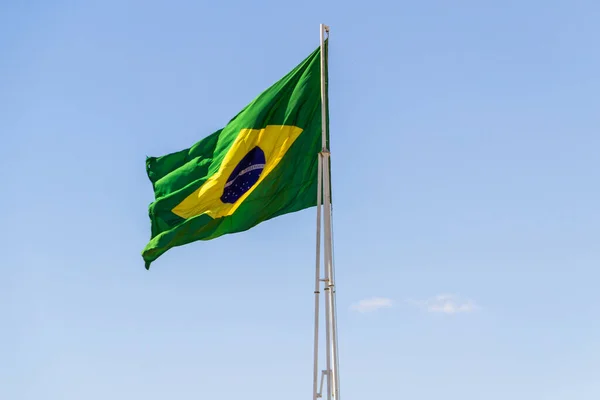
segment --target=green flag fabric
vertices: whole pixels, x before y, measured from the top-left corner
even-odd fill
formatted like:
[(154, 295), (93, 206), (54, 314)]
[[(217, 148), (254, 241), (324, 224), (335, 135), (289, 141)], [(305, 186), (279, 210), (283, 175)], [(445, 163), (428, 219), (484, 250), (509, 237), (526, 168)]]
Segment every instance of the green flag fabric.
[(154, 189), (155, 199), (149, 206), (151, 225), (151, 239), (142, 253), (146, 268), (161, 255), (171, 248), (200, 240), (209, 240), (223, 235), (247, 230), (266, 220), (317, 205), (317, 155), (321, 150), (320, 49), (317, 49), (295, 68), (252, 101), (223, 128), (196, 143), (188, 149), (159, 157), (149, 157), (146, 161), (146, 170)]

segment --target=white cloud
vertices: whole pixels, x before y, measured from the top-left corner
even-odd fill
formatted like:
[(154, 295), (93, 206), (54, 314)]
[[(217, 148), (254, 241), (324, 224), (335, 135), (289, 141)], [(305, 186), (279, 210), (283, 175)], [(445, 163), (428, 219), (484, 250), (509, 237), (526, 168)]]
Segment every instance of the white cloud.
[(452, 314), (463, 313), (468, 313), (481, 309), (476, 303), (471, 300), (465, 299), (461, 299), (459, 296), (451, 294), (441, 294), (429, 299), (418, 301), (411, 300), (410, 302), (429, 312), (436, 313)]
[(353, 305), (351, 308), (356, 311), (361, 313), (372, 312), (382, 308), (387, 308), (392, 307), (392, 300), (388, 298), (376, 297), (364, 299)]

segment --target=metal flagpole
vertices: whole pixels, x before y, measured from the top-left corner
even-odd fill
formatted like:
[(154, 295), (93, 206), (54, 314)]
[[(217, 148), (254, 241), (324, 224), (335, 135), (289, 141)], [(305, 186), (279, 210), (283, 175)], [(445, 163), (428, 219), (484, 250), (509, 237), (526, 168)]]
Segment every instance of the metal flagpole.
[[(323, 377), (327, 379), (327, 400), (336, 400), (340, 399), (339, 390), (338, 355), (337, 336), (337, 327), (335, 303), (335, 288), (333, 262), (332, 221), (330, 170), (330, 153), (328, 148), (327, 137), (328, 122), (327, 75), (325, 36), (329, 37), (329, 27), (321, 23), (320, 28), (321, 60), (321, 82), (322, 150), (318, 156), (318, 182), (317, 225), (316, 277), (315, 292), (315, 321), (313, 391), (313, 400), (322, 396)], [(318, 356), (319, 348), (318, 344), (319, 328), (319, 296), (320, 282), (324, 282), (325, 298), (326, 370), (322, 371), (320, 391), (317, 391), (318, 369)], [(324, 278), (320, 279), (321, 214), (323, 210), (324, 236)]]
[(328, 133), (328, 58), (328, 45), (326, 48), (324, 36), (326, 32), (329, 40), (329, 27), (322, 24), (321, 31), (321, 88), (322, 110), (322, 130), (323, 158), (322, 162), (323, 182), (323, 188), (324, 228), (325, 280), (328, 302), (328, 312), (330, 336), (329, 342), (331, 358), (331, 389), (332, 395), (336, 400), (340, 399), (339, 386), (338, 350), (337, 337), (337, 321), (335, 295), (335, 277), (333, 261), (333, 237), (332, 214), (330, 170), (330, 153), (327, 142)]
[(326, 59), (325, 34), (328, 33), (328, 27), (322, 24), (320, 25), (320, 41), (321, 51), (320, 55), (321, 77), (322, 145), (322, 149), (321, 153), (322, 161), (323, 185), (324, 197), (323, 195), (324, 223), (324, 268), (325, 266), (324, 276), (326, 332), (326, 358), (327, 400), (335, 399), (335, 390), (333, 381), (332, 348), (331, 325), (331, 296), (329, 258), (329, 252), (331, 247), (327, 244), (330, 240), (330, 214), (327, 209), (330, 208), (329, 183), (329, 152), (327, 146), (327, 82)]

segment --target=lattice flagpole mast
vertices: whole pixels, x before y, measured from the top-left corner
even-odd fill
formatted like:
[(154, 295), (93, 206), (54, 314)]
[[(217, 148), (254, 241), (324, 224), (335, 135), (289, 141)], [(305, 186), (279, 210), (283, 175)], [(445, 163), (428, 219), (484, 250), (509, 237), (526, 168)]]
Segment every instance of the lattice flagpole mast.
[[(327, 400), (336, 400), (340, 399), (339, 390), (338, 347), (337, 342), (337, 324), (333, 256), (332, 221), (331, 189), (330, 174), (330, 154), (327, 141), (328, 135), (328, 90), (327, 45), (325, 35), (329, 40), (329, 26), (320, 24), (321, 67), (322, 150), (318, 155), (317, 223), (316, 242), (315, 306), (314, 357), (313, 386), (313, 400), (322, 397), (324, 378), (327, 384)], [(321, 372), (321, 381), (319, 387), (319, 372), (318, 368), (319, 348), (319, 328), (320, 294), (321, 282), (325, 291), (325, 303), (326, 369)], [(323, 233), (324, 277), (321, 279), (321, 229)]]

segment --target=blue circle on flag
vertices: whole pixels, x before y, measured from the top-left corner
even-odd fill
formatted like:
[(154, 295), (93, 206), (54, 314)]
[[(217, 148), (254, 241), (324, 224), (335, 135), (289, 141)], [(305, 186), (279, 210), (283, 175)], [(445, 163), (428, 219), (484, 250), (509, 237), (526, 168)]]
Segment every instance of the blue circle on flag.
[(256, 146), (248, 152), (238, 164), (230, 175), (225, 185), (224, 192), (220, 199), (224, 203), (233, 204), (241, 197), (259, 180), (260, 176), (264, 169), (266, 161), (266, 158), (263, 150)]

